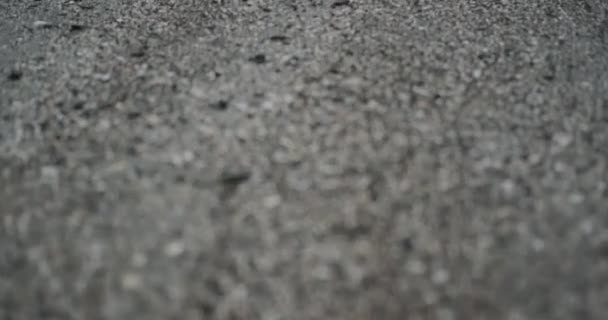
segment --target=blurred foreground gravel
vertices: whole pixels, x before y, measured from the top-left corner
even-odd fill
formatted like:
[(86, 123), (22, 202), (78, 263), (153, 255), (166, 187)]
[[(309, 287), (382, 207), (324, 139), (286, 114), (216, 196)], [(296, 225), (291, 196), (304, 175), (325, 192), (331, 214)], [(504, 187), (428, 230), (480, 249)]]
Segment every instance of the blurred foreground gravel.
[(0, 3), (0, 320), (56, 319), (186, 319), (338, 319), (537, 320), (608, 319), (608, 2), (601, 0), (333, 0), (199, 0), (63, 0), (59, 1), (5, 0)]

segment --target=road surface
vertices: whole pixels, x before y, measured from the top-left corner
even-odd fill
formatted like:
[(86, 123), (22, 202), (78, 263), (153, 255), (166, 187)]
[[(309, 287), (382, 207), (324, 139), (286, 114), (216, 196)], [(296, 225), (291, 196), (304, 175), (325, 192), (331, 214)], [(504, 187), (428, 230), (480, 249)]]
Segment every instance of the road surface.
[(513, 0), (509, 1), (345, 0), (189, 0), (90, 0), (56, 1), (12, 0), (0, 2), (0, 319), (116, 319), (428, 319), (555, 320), (608, 319), (608, 3), (601, 0)]

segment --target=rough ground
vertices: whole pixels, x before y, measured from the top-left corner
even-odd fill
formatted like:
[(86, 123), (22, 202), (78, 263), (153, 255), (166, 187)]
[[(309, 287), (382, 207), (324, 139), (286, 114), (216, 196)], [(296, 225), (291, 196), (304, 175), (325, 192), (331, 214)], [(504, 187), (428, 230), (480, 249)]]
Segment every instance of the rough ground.
[(608, 319), (608, 2), (601, 0), (291, 0), (55, 0), (3, 0), (0, 7), (0, 320), (65, 319), (340, 319), (535, 320)]

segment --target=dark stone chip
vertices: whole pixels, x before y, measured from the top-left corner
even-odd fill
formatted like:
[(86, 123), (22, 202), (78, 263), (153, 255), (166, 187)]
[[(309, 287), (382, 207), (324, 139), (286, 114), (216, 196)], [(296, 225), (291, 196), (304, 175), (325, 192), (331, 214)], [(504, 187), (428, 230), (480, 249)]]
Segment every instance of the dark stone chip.
[(279, 42), (283, 44), (285, 44), (289, 43), (289, 37), (282, 35), (275, 35), (270, 37), (270, 41), (275, 42)]
[(229, 103), (227, 100), (223, 100), (223, 99), (211, 104), (210, 107), (215, 110), (223, 111), (229, 108)]
[(263, 54), (257, 54), (249, 59), (249, 61), (258, 64), (263, 64), (267, 62), (267, 59), (265, 55)]
[(11, 81), (16, 81), (21, 80), (23, 76), (23, 72), (19, 70), (15, 69), (14, 69), (8, 72), (7, 79)]
[(81, 24), (71, 24), (70, 27), (70, 32), (78, 32), (82, 31), (86, 29), (86, 26)]
[(251, 172), (247, 171), (226, 171), (221, 175), (220, 179), (221, 183), (227, 186), (237, 186), (246, 182), (251, 178)]
[(338, 0), (334, 2), (333, 2), (331, 6), (331, 8), (343, 7), (344, 6), (349, 6), (351, 5), (350, 0)]

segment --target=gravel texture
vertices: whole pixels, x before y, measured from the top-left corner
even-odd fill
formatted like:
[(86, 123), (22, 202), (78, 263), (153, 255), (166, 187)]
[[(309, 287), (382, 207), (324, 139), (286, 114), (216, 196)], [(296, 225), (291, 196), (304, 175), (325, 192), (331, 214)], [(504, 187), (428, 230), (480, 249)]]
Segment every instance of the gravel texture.
[(608, 2), (601, 0), (240, 0), (3, 0), (0, 5), (0, 320), (187, 319), (340, 319), (535, 320), (608, 319)]

